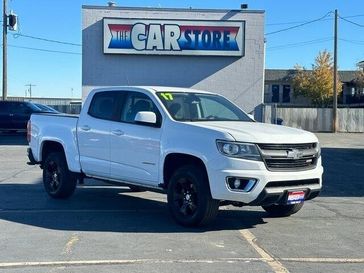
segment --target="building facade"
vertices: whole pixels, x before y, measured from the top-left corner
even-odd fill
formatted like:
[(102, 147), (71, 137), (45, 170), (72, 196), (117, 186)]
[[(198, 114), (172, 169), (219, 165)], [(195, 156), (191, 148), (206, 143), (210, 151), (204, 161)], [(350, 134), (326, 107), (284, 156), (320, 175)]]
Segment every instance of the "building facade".
[(83, 6), (82, 33), (82, 93), (84, 99), (93, 88), (108, 86), (141, 85), (156, 85), (195, 88), (219, 93), (227, 97), (249, 113), (263, 102), (264, 64), (264, 12), (247, 10), (214, 10), (146, 8)]
[[(272, 103), (292, 105), (296, 105), (309, 106), (311, 103), (310, 99), (300, 96), (294, 97), (293, 91), (292, 80), (296, 72), (292, 69), (282, 70), (284, 69), (266, 69), (265, 72), (264, 95), (264, 103)], [(343, 104), (353, 104), (364, 103), (364, 91), (363, 87), (357, 85), (356, 80), (358, 71), (352, 70), (354, 71), (338, 71), (339, 78), (342, 83), (342, 90), (338, 97), (338, 103)]]

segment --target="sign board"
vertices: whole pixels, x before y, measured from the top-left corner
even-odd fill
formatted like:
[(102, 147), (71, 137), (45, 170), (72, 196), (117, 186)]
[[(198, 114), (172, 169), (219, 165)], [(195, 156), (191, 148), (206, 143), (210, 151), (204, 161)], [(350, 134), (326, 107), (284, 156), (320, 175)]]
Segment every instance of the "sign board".
[(245, 25), (245, 21), (203, 21), (181, 20), (155, 20), (133, 19), (113, 19), (103, 18), (104, 38), (104, 53), (109, 54), (133, 54), (156, 55), (196, 55), (219, 56), (244, 56)]

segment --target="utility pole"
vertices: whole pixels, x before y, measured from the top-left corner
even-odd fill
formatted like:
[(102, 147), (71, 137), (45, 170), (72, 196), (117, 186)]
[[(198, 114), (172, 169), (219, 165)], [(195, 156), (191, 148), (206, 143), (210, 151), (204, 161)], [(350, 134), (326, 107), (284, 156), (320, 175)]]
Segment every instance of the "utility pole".
[(29, 84), (25, 85), (25, 86), (29, 87), (29, 91), (30, 99), (32, 98), (32, 87), (33, 87), (37, 86), (33, 84)]
[(333, 99), (333, 133), (336, 133), (337, 131), (337, 73), (338, 75), (337, 66), (337, 54), (338, 34), (338, 12), (336, 8), (335, 10), (334, 30), (334, 81), (333, 85), (334, 89)]
[(8, 25), (7, 8), (7, 0), (3, 0), (3, 62), (2, 89), (2, 99), (5, 100), (7, 99), (7, 29)]

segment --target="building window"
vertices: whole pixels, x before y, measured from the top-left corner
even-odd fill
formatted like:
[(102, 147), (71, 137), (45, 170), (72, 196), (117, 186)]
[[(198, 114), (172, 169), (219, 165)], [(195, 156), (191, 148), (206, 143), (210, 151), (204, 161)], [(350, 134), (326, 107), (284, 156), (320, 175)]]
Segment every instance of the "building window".
[(272, 102), (277, 103), (279, 102), (279, 85), (272, 85)]
[(283, 85), (283, 103), (289, 103), (290, 101), (290, 95), (291, 89), (290, 85)]

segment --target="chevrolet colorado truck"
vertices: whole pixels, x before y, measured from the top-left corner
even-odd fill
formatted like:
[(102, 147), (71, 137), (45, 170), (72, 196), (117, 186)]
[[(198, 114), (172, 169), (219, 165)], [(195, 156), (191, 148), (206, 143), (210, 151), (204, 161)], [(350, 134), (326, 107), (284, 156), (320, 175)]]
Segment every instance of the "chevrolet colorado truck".
[(46, 192), (53, 198), (67, 198), (74, 193), (77, 183), (87, 177), (129, 186), (135, 190), (150, 190), (167, 194), (168, 206), (172, 216), (179, 223), (186, 226), (204, 225), (213, 220), (221, 205), (250, 206), (261, 206), (270, 214), (276, 216), (288, 216), (295, 213), (301, 209), (305, 201), (317, 197), (322, 185), (322, 170), (319, 141), (314, 134), (302, 130), (276, 125), (255, 122), (252, 118), (233, 103), (220, 95), (208, 92), (182, 88), (162, 87), (111, 87), (92, 90), (84, 103), (80, 116), (33, 114), (28, 124), (28, 155), (31, 164), (39, 164), (43, 171), (43, 181)]

